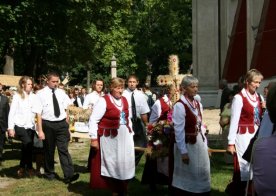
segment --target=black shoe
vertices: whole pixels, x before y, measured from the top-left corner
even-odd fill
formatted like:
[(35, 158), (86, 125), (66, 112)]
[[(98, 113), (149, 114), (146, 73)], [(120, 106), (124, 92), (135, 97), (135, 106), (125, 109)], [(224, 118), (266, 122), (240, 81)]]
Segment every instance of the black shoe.
[(55, 174), (45, 174), (41, 176), (47, 180), (51, 181), (56, 179), (56, 178)]
[(65, 178), (64, 181), (66, 184), (73, 182), (77, 180), (78, 180), (79, 176), (79, 174), (77, 173), (75, 174), (71, 177), (69, 178)]

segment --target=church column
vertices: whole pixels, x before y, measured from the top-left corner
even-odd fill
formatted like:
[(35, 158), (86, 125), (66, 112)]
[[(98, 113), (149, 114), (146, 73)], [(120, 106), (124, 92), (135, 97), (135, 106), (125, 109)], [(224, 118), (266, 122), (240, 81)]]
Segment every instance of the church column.
[[(221, 76), (222, 76), (228, 48), (231, 34), (233, 26), (235, 15), (238, 3), (238, 0), (234, 0), (228, 1), (222, 1), (220, 2), (221, 8), (220, 14), (221, 22), (220, 29), (220, 33), (221, 39), (220, 37), (221, 43), (221, 60), (220, 65), (221, 63)], [(217, 0), (219, 1), (221, 0)]]
[(199, 79), (200, 92), (198, 93), (201, 95), (203, 104), (205, 107), (212, 106), (216, 104), (218, 86), (219, 78), (219, 70), (218, 63), (219, 59), (218, 54), (218, 35), (218, 0), (192, 0), (192, 16), (193, 20), (192, 24), (193, 32), (193, 66), (194, 70), (193, 74)]

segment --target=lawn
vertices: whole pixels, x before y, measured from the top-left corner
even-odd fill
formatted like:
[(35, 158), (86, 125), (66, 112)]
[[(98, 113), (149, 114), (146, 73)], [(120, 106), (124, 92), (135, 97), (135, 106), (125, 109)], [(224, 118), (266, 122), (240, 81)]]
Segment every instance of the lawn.
[[(89, 179), (90, 175), (86, 169), (89, 146), (88, 140), (81, 140), (77, 142), (70, 143), (70, 150), (75, 168), (75, 171), (80, 173), (80, 179), (74, 183), (67, 185), (62, 182), (63, 175), (59, 163), (58, 156), (56, 156), (57, 165), (55, 165), (56, 171), (60, 178), (59, 180), (49, 181), (42, 178), (35, 177), (33, 178), (25, 178), (17, 179), (16, 172), (18, 167), (20, 152), (19, 153), (20, 143), (7, 144), (6, 147), (4, 156), (5, 160), (0, 167), (0, 195), (74, 195), (85, 195), (102, 196), (111, 195), (110, 192), (99, 190), (97, 191), (89, 189)], [(216, 153), (210, 157), (211, 162), (212, 192), (212, 196), (220, 196), (225, 195), (224, 190), (231, 177), (232, 170), (232, 166), (226, 165), (224, 162), (222, 153)], [(142, 174), (145, 159), (142, 160), (136, 169), (136, 177), (130, 182), (129, 189), (129, 196), (163, 196), (168, 195), (167, 186), (158, 186), (156, 192), (150, 192), (147, 185), (141, 185), (140, 181)], [(217, 146), (214, 144), (213, 148)]]

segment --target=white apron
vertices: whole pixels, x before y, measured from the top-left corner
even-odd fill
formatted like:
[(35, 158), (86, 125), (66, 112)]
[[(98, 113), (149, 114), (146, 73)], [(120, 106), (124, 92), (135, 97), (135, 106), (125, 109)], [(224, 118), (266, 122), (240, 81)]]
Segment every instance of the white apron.
[(208, 152), (208, 148), (206, 142), (206, 137), (203, 143), (202, 135), (198, 132), (197, 138), (197, 142), (194, 144), (187, 144), (188, 155), (190, 160), (188, 165), (183, 163), (182, 160), (181, 155), (175, 143), (174, 146), (174, 169), (172, 186), (183, 190), (195, 193), (199, 193), (208, 192), (211, 190), (210, 183), (210, 164)]

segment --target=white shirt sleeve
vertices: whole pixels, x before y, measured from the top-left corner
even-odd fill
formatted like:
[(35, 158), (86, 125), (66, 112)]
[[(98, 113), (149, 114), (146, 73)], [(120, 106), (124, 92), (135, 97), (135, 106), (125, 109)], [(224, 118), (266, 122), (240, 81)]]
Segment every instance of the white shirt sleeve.
[(42, 112), (42, 107), (43, 109), (42, 104), (40, 97), (41, 95), (40, 94), (36, 94), (36, 96), (34, 96), (34, 107), (32, 108), (32, 112), (36, 113), (37, 114), (41, 114)]
[(157, 100), (152, 107), (152, 110), (150, 115), (149, 122), (149, 123), (153, 124), (151, 123), (156, 123), (158, 120), (161, 114), (161, 109), (162, 111), (160, 100)]
[(86, 96), (85, 96), (83, 105), (83, 109), (88, 109), (89, 108), (89, 104), (91, 103), (89, 103), (91, 99), (91, 93), (89, 94)]
[(14, 94), (10, 108), (9, 114), (8, 117), (8, 129), (14, 129), (15, 124), (14, 119), (15, 121), (16, 109), (18, 108), (19, 102), (19, 96), (18, 94)]
[(106, 111), (106, 102), (104, 98), (102, 97), (100, 97), (99, 101), (95, 104), (94, 108), (89, 120), (89, 135), (91, 139), (97, 139), (98, 124), (100, 120), (101, 120), (104, 115)]
[(230, 145), (234, 145), (235, 143), (237, 133), (238, 129), (238, 125), (241, 113), (241, 112), (243, 105), (242, 97), (238, 94), (234, 96), (231, 107), (231, 116), (229, 132), (228, 137), (228, 144)]
[(62, 103), (65, 110), (67, 110), (69, 105), (71, 104), (71, 101), (68, 95), (63, 91), (63, 103)]
[(177, 146), (177, 147), (181, 153), (182, 154), (188, 153), (187, 152), (187, 150), (185, 140), (185, 130), (184, 132), (185, 124), (185, 117), (186, 115), (185, 108), (182, 103), (176, 103), (174, 106), (172, 118), (173, 119), (175, 134), (175, 138)]
[[(139, 116), (143, 114), (146, 114), (150, 112), (150, 109), (148, 105), (147, 100), (143, 93), (138, 91), (139, 92), (135, 91), (134, 94), (135, 101), (136, 105), (136, 108), (137, 116)], [(138, 95), (135, 95), (136, 94)]]

